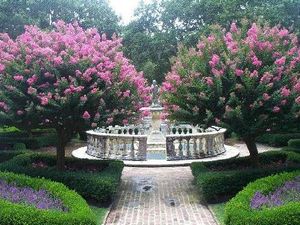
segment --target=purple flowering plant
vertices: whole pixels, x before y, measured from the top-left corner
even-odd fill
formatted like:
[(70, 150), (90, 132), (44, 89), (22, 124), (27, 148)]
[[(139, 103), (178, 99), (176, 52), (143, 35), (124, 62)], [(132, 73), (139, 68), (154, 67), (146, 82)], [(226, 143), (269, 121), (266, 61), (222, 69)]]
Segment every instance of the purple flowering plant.
[(20, 204), (24, 204), (36, 207), (37, 209), (50, 210), (56, 210), (66, 212), (69, 210), (63, 205), (63, 203), (60, 199), (56, 198), (53, 196), (47, 191), (42, 189), (38, 190), (35, 190), (29, 187), (20, 187), (15, 183), (9, 183), (3, 180), (0, 180), (0, 199), (2, 199), (13, 203)]
[(265, 195), (259, 191), (256, 192), (253, 197), (250, 203), (251, 208), (257, 210), (265, 208), (271, 208), (281, 206), (290, 202), (300, 202), (300, 176), (299, 176), (294, 179), (295, 180), (285, 182), (282, 186), (278, 187), (275, 191)]

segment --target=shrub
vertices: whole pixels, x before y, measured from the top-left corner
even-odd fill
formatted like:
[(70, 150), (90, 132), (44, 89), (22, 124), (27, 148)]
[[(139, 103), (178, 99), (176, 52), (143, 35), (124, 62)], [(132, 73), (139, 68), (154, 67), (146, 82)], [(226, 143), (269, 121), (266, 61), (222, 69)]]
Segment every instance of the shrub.
[[(57, 171), (55, 167), (56, 158), (53, 156), (42, 154), (23, 154), (25, 155), (20, 155), (0, 165), (0, 170), (5, 170), (17, 173), (21, 173), (35, 177), (42, 177), (63, 183), (70, 188), (76, 190), (80, 195), (89, 200), (94, 200), (102, 203), (106, 203), (111, 201), (117, 191), (123, 167), (123, 163), (119, 161), (110, 161), (88, 160), (69, 158), (66, 159), (66, 166), (69, 166), (73, 168), (78, 168), (78, 170)], [(101, 171), (92, 173), (88, 171), (81, 170), (82, 167), (94, 166), (96, 169)], [(32, 163), (39, 163), (46, 164), (47, 167), (37, 165), (35, 169)]]
[(68, 212), (63, 212), (52, 210), (42, 210), (38, 209), (34, 206), (23, 204), (18, 204), (10, 202), (0, 198), (0, 225), (42, 225), (92, 225), (96, 225), (96, 220), (94, 215), (84, 199), (75, 192), (68, 189), (62, 184), (42, 179), (32, 178), (22, 175), (17, 175), (12, 173), (0, 172), (0, 180), (3, 180), (9, 183), (15, 183), (21, 187), (29, 187), (37, 190), (44, 189), (63, 202), (64, 206), (68, 208)]
[[(269, 152), (258, 155), (260, 164), (265, 166), (262, 168), (257, 168), (252, 166), (248, 157), (212, 162), (192, 163), (191, 168), (198, 188), (205, 200), (209, 202), (220, 202), (233, 196), (241, 190), (250, 182), (262, 177), (263, 177), (284, 171), (291, 171), (300, 168), (300, 155), (292, 152)], [(273, 168), (277, 163), (281, 163), (278, 167)]]
[(10, 160), (16, 156), (17, 156), (21, 154), (29, 153), (29, 151), (0, 151), (0, 163), (2, 163), (6, 161)]
[(226, 204), (225, 211), (225, 225), (243, 225), (247, 224), (272, 225), (293, 225), (300, 224), (300, 202), (291, 202), (278, 207), (268, 208), (264, 208), (260, 210), (252, 209), (250, 206), (250, 202), (253, 197), (257, 191), (267, 194), (275, 190), (286, 182), (292, 180), (296, 177), (300, 175), (300, 171), (290, 173), (285, 173), (264, 178), (258, 180), (250, 184), (245, 188), (241, 192)]
[(13, 145), (13, 150), (25, 150), (26, 149), (26, 145), (23, 143), (17, 143)]
[(292, 139), (288, 142), (288, 146), (292, 148), (296, 148), (300, 149), (300, 139)]
[(290, 133), (286, 134), (266, 134), (262, 135), (256, 139), (257, 141), (257, 142), (270, 145), (270, 146), (279, 147), (287, 146), (288, 145), (288, 141), (292, 139), (296, 139), (300, 138), (300, 133)]

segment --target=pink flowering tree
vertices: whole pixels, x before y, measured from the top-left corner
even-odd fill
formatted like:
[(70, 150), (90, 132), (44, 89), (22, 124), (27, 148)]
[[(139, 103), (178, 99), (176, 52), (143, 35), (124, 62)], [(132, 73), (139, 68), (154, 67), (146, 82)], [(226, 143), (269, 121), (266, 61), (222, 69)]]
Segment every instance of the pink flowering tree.
[(11, 121), (15, 126), (31, 128), (39, 126), (55, 128), (59, 138), (57, 148), (57, 164), (59, 169), (63, 169), (64, 165), (65, 147), (71, 135), (89, 126), (93, 127), (132, 123), (139, 117), (139, 108), (149, 101), (149, 89), (142, 73), (138, 73), (121, 52), (121, 40), (115, 37), (110, 41), (104, 36), (100, 36), (96, 29), (83, 30), (77, 23), (67, 24), (58, 20), (53, 31), (45, 32), (34, 26), (27, 26), (25, 33), (21, 35), (14, 41), (5, 34), (0, 34), (0, 116), (2, 120)]
[(238, 28), (234, 22), (228, 32), (218, 26), (214, 26), (211, 35), (207, 37), (202, 37), (196, 48), (188, 49), (181, 47), (171, 70), (167, 75), (166, 80), (163, 84), (163, 98), (168, 110), (170, 118), (195, 124), (203, 124), (207, 126), (216, 125), (227, 127), (242, 137), (248, 148), (252, 159), (257, 159), (258, 152), (255, 142), (255, 138), (269, 130), (279, 129), (283, 125), (299, 126), (300, 108), (300, 52), (297, 37), (284, 28), (276, 27), (260, 26), (254, 24)]

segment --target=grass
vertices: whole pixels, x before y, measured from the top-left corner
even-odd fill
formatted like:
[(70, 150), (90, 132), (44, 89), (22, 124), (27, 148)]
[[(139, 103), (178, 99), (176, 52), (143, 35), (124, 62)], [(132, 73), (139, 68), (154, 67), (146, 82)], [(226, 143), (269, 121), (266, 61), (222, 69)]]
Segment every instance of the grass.
[(108, 213), (108, 208), (101, 208), (93, 206), (91, 206), (92, 211), (93, 211), (96, 216), (97, 220), (97, 225), (102, 225), (104, 221), (103, 221), (105, 218), (107, 211)]
[(225, 225), (224, 220), (224, 214), (225, 204), (227, 203), (222, 203), (218, 204), (213, 204), (209, 205), (213, 212), (215, 216), (215, 217), (220, 225)]

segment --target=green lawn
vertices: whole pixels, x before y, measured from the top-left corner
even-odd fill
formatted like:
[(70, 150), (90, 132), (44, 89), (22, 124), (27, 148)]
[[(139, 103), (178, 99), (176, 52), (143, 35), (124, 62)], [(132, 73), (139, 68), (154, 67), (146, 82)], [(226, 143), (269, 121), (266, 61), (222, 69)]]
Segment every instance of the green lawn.
[(91, 206), (91, 208), (96, 216), (98, 222), (97, 225), (102, 225), (104, 221), (103, 221), (105, 216), (108, 211), (108, 208), (100, 208), (93, 206)]
[(225, 204), (227, 203), (222, 203), (218, 204), (211, 204), (210, 206), (214, 214), (217, 219), (218, 223), (221, 225), (225, 225), (224, 220), (224, 214)]

